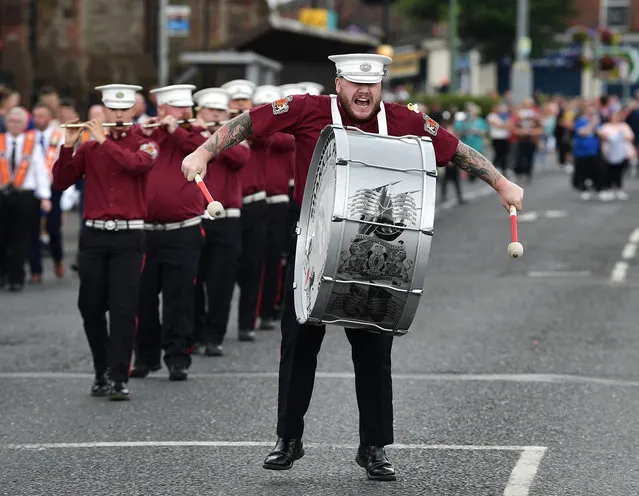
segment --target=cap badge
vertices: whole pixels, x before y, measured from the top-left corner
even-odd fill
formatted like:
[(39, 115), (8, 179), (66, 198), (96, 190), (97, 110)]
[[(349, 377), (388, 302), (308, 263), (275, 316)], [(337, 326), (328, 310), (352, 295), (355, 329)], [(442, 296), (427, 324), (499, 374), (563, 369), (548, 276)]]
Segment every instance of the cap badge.
[(123, 92), (119, 91), (115, 94), (115, 95), (116, 98), (121, 99), (125, 97), (123, 96), (125, 96)]
[(362, 63), (360, 66), (360, 70), (363, 72), (367, 72), (371, 71), (372, 68), (370, 64), (368, 63)]

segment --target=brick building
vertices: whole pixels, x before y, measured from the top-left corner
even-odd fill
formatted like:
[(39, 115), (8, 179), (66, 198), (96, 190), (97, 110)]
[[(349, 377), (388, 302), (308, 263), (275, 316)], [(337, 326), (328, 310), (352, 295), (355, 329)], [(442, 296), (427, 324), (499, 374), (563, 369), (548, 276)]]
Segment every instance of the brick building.
[(639, 0), (579, 0), (574, 2), (576, 14), (572, 20), (570, 24), (591, 27), (598, 26), (606, 26), (622, 33), (639, 33)]

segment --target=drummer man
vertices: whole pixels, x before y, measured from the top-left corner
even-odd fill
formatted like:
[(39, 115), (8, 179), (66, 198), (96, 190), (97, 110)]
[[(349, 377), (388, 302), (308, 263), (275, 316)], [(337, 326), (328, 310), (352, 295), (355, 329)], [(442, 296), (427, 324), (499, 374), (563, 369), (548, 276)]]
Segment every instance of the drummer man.
[[(67, 128), (63, 147), (53, 167), (53, 187), (62, 191), (77, 182), (82, 176), (86, 177), (84, 221), (87, 228), (81, 233), (79, 263), (80, 283), (78, 305), (93, 358), (96, 379), (90, 391), (93, 396), (108, 396), (112, 400), (129, 400), (127, 384), (135, 334), (144, 246), (145, 187), (147, 174), (155, 164), (159, 149), (154, 142), (130, 131), (126, 126), (111, 127), (107, 136), (101, 121), (92, 120), (85, 124), (92, 134), (94, 140), (81, 144), (74, 156), (74, 148), (83, 133), (83, 128)], [(124, 124), (132, 119), (136, 91), (141, 86), (111, 84), (94, 88), (101, 91), (107, 120)], [(107, 331), (106, 311), (109, 312), (109, 330)]]
[[(296, 180), (294, 198), (298, 205), (302, 203), (306, 178), (314, 149), (323, 128), (328, 125), (356, 126), (366, 132), (379, 133), (386, 123), (389, 135), (421, 135), (431, 137), (438, 166), (445, 166), (450, 162), (482, 179), (496, 190), (504, 207), (513, 205), (520, 210), (524, 190), (502, 176), (486, 158), (443, 129), (428, 116), (400, 104), (386, 103), (381, 107), (382, 81), (391, 58), (374, 54), (349, 54), (329, 57), (336, 65), (336, 97), (305, 95), (288, 97), (238, 116), (218, 131), (202, 146), (183, 161), (182, 170), (186, 178), (193, 181), (195, 174), (205, 171), (209, 159), (250, 136), (265, 137), (281, 131), (293, 134), (296, 140)], [(352, 347), (357, 398), (360, 418), (360, 443), (355, 461), (366, 470), (369, 480), (396, 480), (395, 470), (385, 454), (384, 447), (393, 443), (393, 423), (391, 361), (392, 336), (347, 328), (346, 333)], [(324, 326), (298, 325), (293, 304), (293, 292), (288, 290), (281, 329), (282, 334), (278, 406), (277, 445), (264, 461), (264, 468), (282, 470), (291, 468), (294, 461), (304, 456), (302, 440), (304, 417), (310, 403), (319, 352), (325, 331)], [(294, 271), (288, 270), (287, 287), (292, 288)], [(294, 267), (294, 250), (290, 251), (289, 268)]]

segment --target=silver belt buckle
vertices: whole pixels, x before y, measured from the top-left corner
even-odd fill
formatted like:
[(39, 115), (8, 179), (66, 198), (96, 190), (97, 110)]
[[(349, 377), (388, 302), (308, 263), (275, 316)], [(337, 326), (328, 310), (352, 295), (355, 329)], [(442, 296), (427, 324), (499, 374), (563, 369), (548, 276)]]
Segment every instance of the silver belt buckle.
[(110, 231), (116, 230), (117, 225), (115, 221), (113, 220), (106, 220), (104, 226), (105, 226), (105, 230)]

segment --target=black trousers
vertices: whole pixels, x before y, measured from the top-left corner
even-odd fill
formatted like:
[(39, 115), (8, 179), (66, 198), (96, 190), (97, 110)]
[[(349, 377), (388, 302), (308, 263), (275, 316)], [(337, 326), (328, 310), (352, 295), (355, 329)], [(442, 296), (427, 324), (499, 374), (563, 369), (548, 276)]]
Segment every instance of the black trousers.
[(281, 277), (282, 283), (280, 286), (276, 306), (278, 317), (279, 319), (281, 316), (285, 299), (284, 297), (285, 285), (287, 275), (288, 259), (288, 255), (292, 248), (294, 251), (296, 247), (294, 243), (296, 239), (295, 230), (297, 221), (300, 215), (300, 205), (295, 201), (293, 196), (294, 190), (293, 186), (289, 186), (289, 203), (287, 219), (287, 225), (285, 242), (283, 247)]
[(266, 246), (264, 264), (264, 274), (262, 285), (260, 315), (261, 319), (275, 320), (277, 317), (276, 304), (280, 295), (280, 288), (283, 284), (282, 277), (282, 264), (284, 250), (287, 243), (288, 234), (289, 206), (288, 202), (272, 203), (268, 205), (268, 222)]
[(260, 200), (243, 205), (241, 219), (241, 242), (242, 250), (239, 259), (239, 269), (237, 281), (240, 288), (240, 293), (238, 319), (238, 330), (254, 330), (257, 316), (266, 241), (266, 234), (268, 215), (268, 206), (265, 200)]
[(535, 143), (528, 141), (520, 141), (517, 143), (516, 160), (514, 171), (517, 175), (524, 175), (530, 178), (532, 175), (534, 163), (534, 155), (537, 148)]
[(599, 155), (588, 157), (575, 157), (575, 167), (573, 175), (573, 186), (579, 191), (586, 191), (586, 180), (589, 179), (592, 181), (592, 186), (595, 191), (599, 192), (605, 188), (605, 175), (603, 172), (602, 161)]
[(222, 344), (227, 331), (232, 298), (237, 276), (239, 258), (241, 251), (241, 218), (223, 218), (214, 220), (203, 220), (203, 226), (205, 230), (205, 239), (202, 247), (195, 293), (194, 341), (203, 344)]
[[(282, 336), (279, 372), (278, 414), (277, 435), (284, 438), (298, 439), (302, 437), (304, 428), (304, 418), (309, 406), (313, 390), (318, 355), (325, 333), (325, 326), (298, 325), (294, 308), (293, 284), (294, 250), (290, 250), (285, 295), (285, 304), (281, 327)], [(346, 329), (346, 334), (352, 348), (352, 357), (355, 374), (355, 385), (359, 414), (359, 432), (361, 444), (383, 446), (394, 443), (391, 365), (392, 336), (374, 333), (359, 329)]]
[[(52, 208), (50, 212), (46, 214), (46, 230), (49, 235), (49, 247), (53, 261), (57, 263), (61, 262), (63, 258), (62, 236), (61, 233), (62, 221), (61, 200), (62, 192), (51, 188), (51, 198)], [(40, 238), (40, 217), (38, 217), (33, 229), (29, 245), (29, 262), (31, 274), (42, 274), (42, 254)]]
[(493, 139), (492, 142), (494, 153), (493, 163), (503, 174), (508, 169), (508, 165), (510, 149), (510, 141), (507, 139)]
[(620, 163), (614, 164), (606, 162), (607, 174), (607, 186), (611, 188), (618, 189), (623, 189), (623, 176), (625, 171), (628, 167), (628, 160), (625, 160)]
[[(147, 251), (141, 282), (139, 320), (135, 346), (135, 365), (158, 366), (161, 361), (161, 350), (164, 349), (164, 360), (167, 366), (183, 366), (188, 368), (191, 362), (190, 349), (193, 343), (194, 288), (203, 239), (202, 228), (198, 225), (169, 231), (146, 231)], [(159, 302), (160, 291), (162, 295), (162, 318), (160, 323)]]
[[(78, 305), (83, 321), (85, 333), (92, 353), (95, 372), (100, 374), (109, 369), (110, 379), (127, 382), (135, 335), (141, 272), (144, 254), (144, 232), (139, 230), (105, 231), (88, 228), (81, 234), (79, 256), (80, 260), (79, 271), (80, 283), (78, 301)], [(108, 332), (106, 314), (107, 310), (109, 314)]]
[(461, 188), (459, 169), (453, 164), (449, 164), (446, 168), (445, 166), (444, 178), (441, 184), (441, 191), (442, 201), (445, 201), (447, 197), (447, 187), (449, 182), (453, 183), (455, 188), (458, 201), (462, 201), (463, 199)]
[(29, 241), (32, 228), (39, 216), (40, 208), (40, 201), (35, 196), (33, 191), (13, 191), (0, 192), (0, 274), (6, 283), (13, 285), (22, 285), (25, 281), (25, 264), (28, 253)]

